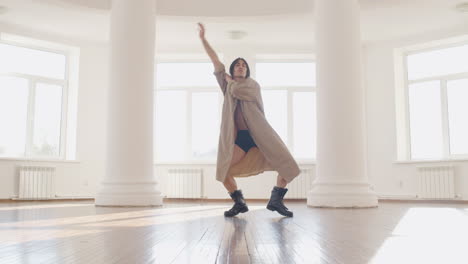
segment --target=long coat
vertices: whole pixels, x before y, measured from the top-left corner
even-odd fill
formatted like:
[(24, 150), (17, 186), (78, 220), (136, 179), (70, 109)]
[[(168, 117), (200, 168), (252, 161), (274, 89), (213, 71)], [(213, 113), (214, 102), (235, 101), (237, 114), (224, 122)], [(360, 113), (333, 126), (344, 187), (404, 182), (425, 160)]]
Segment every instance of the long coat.
[[(245, 177), (259, 174), (265, 171), (276, 171), (289, 183), (300, 173), (300, 169), (288, 149), (279, 136), (267, 121), (264, 112), (264, 108), (261, 93), (261, 88), (255, 80), (249, 77), (241, 81), (232, 81), (226, 82), (225, 77), (226, 73), (224, 68), (214, 73), (224, 95), (224, 101), (222, 111), (222, 117), (218, 147), (216, 177), (218, 181), (224, 182), (227, 175), (231, 175), (235, 177)], [(240, 107), (251, 136), (257, 146), (250, 149), (241, 161), (230, 167), (235, 141), (237, 134), (234, 118), (236, 107)]]

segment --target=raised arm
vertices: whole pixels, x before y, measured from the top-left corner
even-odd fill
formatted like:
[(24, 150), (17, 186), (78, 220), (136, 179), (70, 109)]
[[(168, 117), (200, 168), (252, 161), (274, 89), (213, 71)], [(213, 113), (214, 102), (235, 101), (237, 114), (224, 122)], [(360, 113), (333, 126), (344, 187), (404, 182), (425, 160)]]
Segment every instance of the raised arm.
[(216, 72), (220, 71), (224, 69), (224, 65), (222, 63), (219, 59), (216, 53), (213, 49), (209, 44), (205, 37), (205, 28), (203, 24), (199, 23), (198, 22), (199, 30), (199, 36), (201, 40), (203, 45), (206, 52), (210, 58), (214, 66)]

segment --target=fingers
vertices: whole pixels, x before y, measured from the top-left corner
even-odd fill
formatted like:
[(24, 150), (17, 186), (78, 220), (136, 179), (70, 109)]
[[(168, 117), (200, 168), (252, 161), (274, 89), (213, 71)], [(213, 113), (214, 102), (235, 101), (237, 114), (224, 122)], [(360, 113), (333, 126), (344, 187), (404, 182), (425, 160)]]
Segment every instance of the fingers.
[(205, 29), (203, 24), (199, 22), (198, 25), (200, 30), (203, 31), (205, 30), (203, 29)]
[(198, 23), (199, 29), (198, 27), (199, 33), (199, 37), (203, 39), (205, 34), (205, 32), (204, 25), (202, 23)]

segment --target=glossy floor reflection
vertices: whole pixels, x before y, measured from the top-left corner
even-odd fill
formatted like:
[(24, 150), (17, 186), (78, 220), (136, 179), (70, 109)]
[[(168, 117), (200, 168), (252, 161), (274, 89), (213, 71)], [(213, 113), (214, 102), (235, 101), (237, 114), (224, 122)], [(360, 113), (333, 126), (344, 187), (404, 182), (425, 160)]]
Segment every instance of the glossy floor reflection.
[(0, 203), (0, 263), (242, 263), (466, 263), (466, 246), (468, 242), (468, 204), (448, 204), (381, 202), (378, 208), (362, 209), (329, 209), (307, 208), (305, 201), (297, 202), (287, 201), (288, 207), (295, 212), (294, 218), (285, 218), (265, 208), (265, 203), (249, 202), (250, 211), (233, 218), (224, 218), (223, 211), (230, 208), (230, 203), (210, 202), (166, 202), (164, 206), (151, 208), (95, 207), (92, 201), (71, 202), (30, 202)]

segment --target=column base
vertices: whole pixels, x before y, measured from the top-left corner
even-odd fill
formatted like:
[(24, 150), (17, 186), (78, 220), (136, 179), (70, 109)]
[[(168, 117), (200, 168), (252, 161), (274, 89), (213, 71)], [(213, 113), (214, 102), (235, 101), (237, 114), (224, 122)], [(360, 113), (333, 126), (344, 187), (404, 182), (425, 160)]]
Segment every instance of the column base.
[(161, 206), (163, 203), (161, 192), (156, 189), (157, 182), (153, 181), (146, 182), (102, 182), (99, 190), (96, 196), (95, 203), (96, 206)]
[(307, 196), (307, 205), (310, 207), (322, 207), (345, 208), (363, 208), (378, 207), (378, 202), (377, 195), (371, 190), (369, 184), (363, 183), (318, 183), (313, 185)]

